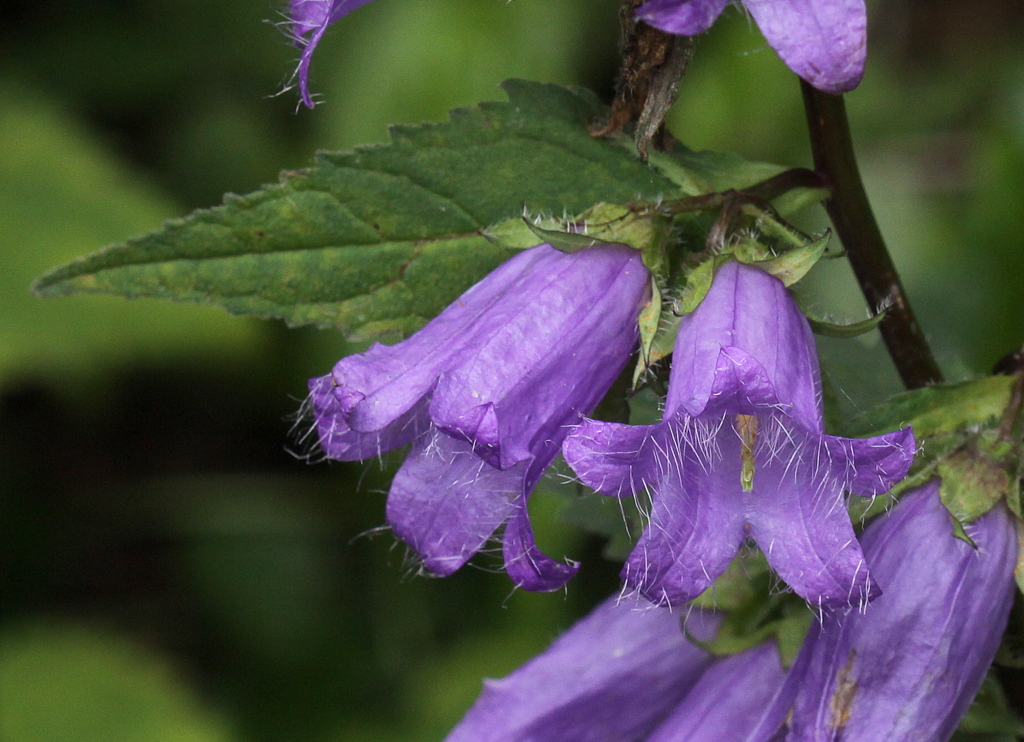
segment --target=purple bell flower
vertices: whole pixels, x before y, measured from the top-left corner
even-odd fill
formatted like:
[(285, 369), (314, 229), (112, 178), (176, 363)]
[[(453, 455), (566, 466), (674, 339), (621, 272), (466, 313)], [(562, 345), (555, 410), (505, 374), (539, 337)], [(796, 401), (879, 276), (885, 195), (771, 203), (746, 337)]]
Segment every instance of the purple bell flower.
[(346, 461), (368, 459), (410, 442), (413, 448), (395, 477), (387, 501), (387, 519), (396, 534), (411, 546), (429, 572), (447, 576), (463, 565), (506, 522), (503, 541), (505, 568), (515, 584), (529, 590), (557, 590), (577, 569), (547, 557), (536, 546), (526, 508), (528, 495), (557, 454), (568, 429), (594, 408), (626, 364), (638, 342), (637, 316), (649, 296), (649, 275), (637, 250), (607, 243), (567, 255), (545, 244), (522, 252), (497, 268), (411, 337), (394, 346), (373, 345), (367, 352), (341, 359), (329, 375), (310, 380), (311, 400), (320, 444), (327, 457)]
[(867, 602), (877, 594), (847, 513), (844, 492), (869, 497), (883, 493), (906, 475), (916, 450), (910, 428), (869, 439), (857, 440), (825, 435), (814, 339), (804, 316), (779, 280), (756, 268), (732, 261), (719, 268), (709, 292), (696, 311), (682, 319), (675, 346), (663, 423), (637, 426), (588, 420), (573, 430), (562, 447), (566, 460), (583, 482), (606, 495), (622, 497), (651, 492), (649, 524), (622, 570), (626, 584), (657, 604), (680, 604), (701, 594), (724, 570), (747, 536), (760, 545), (773, 569), (800, 595), (819, 607)]
[[(670, 713), (713, 660), (712, 656), (686, 639), (679, 617), (665, 608), (636, 605), (610, 598), (554, 642), (550, 648), (502, 680), (487, 680), (480, 697), (445, 742), (599, 742), (607, 740), (642, 740)], [(712, 639), (719, 621), (715, 614), (692, 610), (685, 620), (686, 633), (702, 642)]]
[(712, 640), (720, 619), (714, 612), (689, 610), (682, 619), (668, 608), (651, 606), (647, 601), (611, 598), (555, 641), (549, 649), (503, 679), (485, 681), (483, 693), (444, 742), (597, 742), (616, 741), (671, 742), (728, 742), (757, 741), (778, 728), (787, 705), (778, 701), (784, 690), (792, 698), (776, 647), (771, 641), (732, 657), (717, 659), (693, 643)]
[(371, 1), (369, 0), (290, 0), (288, 16), (290, 27), (289, 35), (302, 50), (296, 74), (303, 103), (309, 108), (313, 108), (314, 104), (308, 89), (308, 76), (312, 55), (326, 30), (329, 26), (344, 16)]
[[(835, 94), (846, 92), (856, 87), (863, 76), (866, 54), (867, 19), (864, 0), (742, 0), (742, 4), (753, 17), (768, 42), (792, 71), (820, 90)], [(651, 0), (637, 9), (637, 16), (649, 24), (666, 32), (680, 35), (693, 36), (707, 31), (721, 13), (730, 0)]]
[(827, 615), (821, 624), (813, 626), (796, 662), (807, 670), (790, 677), (790, 684), (798, 686), (786, 735), (778, 737), (789, 742), (851, 740), (859, 742), (894, 742), (913, 739), (940, 742), (949, 739), (979, 689), (996, 652), (1007, 623), (1015, 589), (1013, 572), (1017, 561), (1017, 537), (1010, 517), (1002, 503), (965, 529), (979, 548), (953, 536), (950, 516), (939, 499), (937, 480), (905, 495), (895, 509), (870, 525), (861, 539), (874, 576), (884, 593), (861, 612)]

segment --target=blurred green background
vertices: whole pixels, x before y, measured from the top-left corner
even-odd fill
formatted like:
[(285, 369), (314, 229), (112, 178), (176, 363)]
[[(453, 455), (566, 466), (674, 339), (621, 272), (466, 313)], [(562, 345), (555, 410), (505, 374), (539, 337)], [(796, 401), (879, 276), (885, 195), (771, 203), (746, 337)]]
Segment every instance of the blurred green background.
[[(5, 741), (440, 740), (480, 690), (480, 678), (509, 672), (617, 586), (617, 565), (601, 558), (602, 542), (558, 522), (561, 497), (543, 491), (534, 503), (542, 548), (582, 560), (584, 569), (565, 594), (513, 594), (493, 554), (445, 581), (418, 577), (391, 533), (381, 530), (387, 467), (307, 463), (290, 427), (310, 376), (324, 374), (345, 348), (337, 334), (227, 316), (213, 308), (99, 297), (38, 301), (27, 292), (32, 279), (48, 268), (220, 200), (222, 191), (248, 192), (309, 161), (313, 150), (382, 140), (388, 123), (444, 119), (448, 108), (499, 97), (498, 82), (512, 76), (588, 86), (610, 100), (616, 62), (617, 0), (376, 0), (332, 28), (315, 56), (311, 86), (325, 101), (314, 112), (298, 108), (295, 91), (283, 91), (297, 54), (278, 30), (282, 6), (236, 0), (7, 0), (0, 9), (0, 738)], [(873, 29), (866, 81), (847, 98), (862, 166), (882, 225), (927, 333), (950, 379), (982, 372), (1024, 340), (1024, 21), (1017, 0), (880, 0), (869, 4)], [(673, 133), (694, 149), (732, 149), (749, 158), (809, 165), (798, 85), (742, 14), (732, 9), (699, 46), (670, 121)], [(849, 411), (862, 410), (899, 386), (875, 334), (855, 341), (822, 341), (824, 369)], [(815, 312), (859, 320), (866, 310), (843, 262), (819, 268), (802, 292)], [(824, 227), (822, 215), (811, 214), (806, 226)]]

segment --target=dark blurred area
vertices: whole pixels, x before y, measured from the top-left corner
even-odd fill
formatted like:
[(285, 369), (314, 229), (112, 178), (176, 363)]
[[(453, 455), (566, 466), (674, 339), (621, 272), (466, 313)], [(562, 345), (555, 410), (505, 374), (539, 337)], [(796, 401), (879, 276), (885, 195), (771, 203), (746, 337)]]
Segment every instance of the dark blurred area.
[[(233, 0), (212, 4), (189, 0), (9, 0), (0, 7), (0, 411), (0, 740), (439, 740), (475, 697), (482, 677), (508, 673), (617, 586), (617, 565), (601, 557), (602, 542), (558, 521), (565, 498), (548, 485), (534, 501), (538, 537), (547, 553), (580, 559), (584, 566), (565, 594), (514, 594), (493, 553), (445, 581), (418, 576), (402, 545), (380, 527), (392, 458), (364, 466), (307, 462), (302, 423), (293, 421), (309, 377), (326, 373), (347, 346), (335, 333), (229, 316), (215, 308), (93, 297), (40, 301), (27, 293), (31, 279), (50, 267), (160, 225), (161, 221), (220, 201), (222, 191), (248, 192), (309, 161), (314, 150), (383, 140), (387, 123), (444, 119), (447, 109), (501, 96), (496, 84), (510, 76), (589, 86), (611, 98), (617, 33), (616, 0), (377, 0), (331, 28), (316, 55), (311, 83), (325, 103), (308, 112), (286, 86), (297, 54), (277, 28), (283, 7)], [(881, 0), (869, 4), (874, 32), (865, 82), (848, 99), (863, 169), (897, 264), (949, 378), (982, 372), (1024, 340), (1020, 284), (1024, 271), (1024, 16), (1017, 1)], [(699, 45), (670, 122), (677, 137), (695, 149), (732, 149), (747, 157), (803, 166), (808, 160), (798, 85), (740, 12), (732, 10)], [(821, 344), (826, 373), (854, 412), (899, 388), (876, 336)], [(803, 298), (820, 314), (860, 320), (865, 309), (844, 263), (818, 268)], [(824, 216), (810, 215), (808, 227), (822, 228)]]

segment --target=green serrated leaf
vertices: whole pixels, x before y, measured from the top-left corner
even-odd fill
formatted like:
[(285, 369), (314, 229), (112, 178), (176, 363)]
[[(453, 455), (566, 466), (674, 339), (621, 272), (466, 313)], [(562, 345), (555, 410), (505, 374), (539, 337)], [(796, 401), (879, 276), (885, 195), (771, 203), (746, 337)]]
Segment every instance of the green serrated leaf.
[(529, 213), (578, 214), (599, 202), (626, 203), (637, 199), (654, 200), (677, 190), (674, 183), (612, 142), (591, 138), (586, 125), (603, 111), (591, 93), (513, 79), (503, 85), (510, 101), (454, 110), (449, 123), (393, 127), (390, 143), (337, 153), (321, 153), (309, 169), (284, 174), (280, 183), (247, 196), (226, 198), (224, 205), (168, 223), (164, 228), (51, 271), (36, 282), (36, 291), (43, 296), (102, 293), (214, 303), (234, 313), (281, 318), (294, 325), (336, 326), (352, 336), (407, 334), (420, 326), (510, 255), (480, 234), (485, 227)]
[(659, 151), (648, 151), (648, 162), (655, 167), (678, 186), (680, 192), (685, 196), (695, 196), (711, 192), (715, 189), (708, 180), (689, 167), (682, 161), (678, 160), (668, 153)]
[(852, 437), (868, 437), (885, 433), (908, 425), (913, 428), (918, 446), (917, 454), (909, 475), (892, 489), (888, 497), (865, 500), (853, 498), (849, 509), (852, 519), (864, 519), (882, 511), (903, 492), (923, 484), (936, 475), (944, 478), (940, 491), (953, 523), (954, 535), (970, 543), (963, 526), (989, 510), (996, 501), (1005, 498), (1011, 508), (1018, 506), (1020, 495), (1016, 476), (1010, 473), (1011, 453), (992, 431), (978, 429), (999, 419), (1009, 401), (1013, 377), (994, 376), (950, 385), (936, 385), (900, 394), (842, 427), (842, 434)]

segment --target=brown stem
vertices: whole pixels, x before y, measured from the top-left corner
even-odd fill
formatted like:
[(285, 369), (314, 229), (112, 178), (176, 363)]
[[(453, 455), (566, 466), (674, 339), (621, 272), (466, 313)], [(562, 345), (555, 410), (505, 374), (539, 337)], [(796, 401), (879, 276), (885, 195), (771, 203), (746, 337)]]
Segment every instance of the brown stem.
[(799, 188), (818, 188), (827, 189), (828, 185), (825, 180), (818, 172), (804, 168), (792, 168), (742, 190), (743, 193), (766, 201), (770, 201), (792, 190)]
[(943, 377), (911, 308), (874, 216), (859, 174), (843, 98), (822, 92), (801, 80), (815, 168), (827, 181), (832, 194), (825, 202), (826, 209), (845, 248), (853, 271), (872, 310), (887, 306), (886, 316), (879, 326), (882, 337), (905, 386), (910, 390), (943, 381)]

